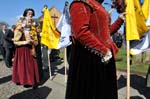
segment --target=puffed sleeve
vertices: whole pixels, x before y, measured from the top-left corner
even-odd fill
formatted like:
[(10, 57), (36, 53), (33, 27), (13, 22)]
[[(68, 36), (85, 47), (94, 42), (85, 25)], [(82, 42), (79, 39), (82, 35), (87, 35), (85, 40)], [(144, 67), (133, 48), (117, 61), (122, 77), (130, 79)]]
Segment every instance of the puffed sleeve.
[(100, 53), (97, 55), (105, 55), (108, 49), (107, 48), (102, 42), (100, 42), (90, 30), (90, 25), (89, 21), (90, 21), (91, 10), (89, 6), (83, 3), (81, 3), (75, 2), (77, 3), (73, 3), (70, 8), (71, 23), (73, 35), (75, 39), (76, 39), (84, 46), (92, 51), (96, 52), (94, 53)]
[(22, 32), (18, 30), (15, 30), (14, 33), (14, 44), (17, 46), (25, 45), (26, 43), (26, 41), (20, 41), (20, 40), (22, 36)]

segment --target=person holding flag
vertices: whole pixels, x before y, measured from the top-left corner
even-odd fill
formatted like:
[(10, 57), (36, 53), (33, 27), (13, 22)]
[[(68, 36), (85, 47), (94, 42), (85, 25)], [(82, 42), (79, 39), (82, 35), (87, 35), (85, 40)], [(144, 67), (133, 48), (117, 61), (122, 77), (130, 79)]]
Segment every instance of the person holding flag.
[(107, 11), (106, 11), (102, 5), (102, 4), (104, 0), (75, 0), (71, 3), (70, 8), (71, 28), (72, 34), (71, 38), (72, 42), (71, 56), (70, 58), (69, 71), (67, 85), (66, 90), (66, 94), (65, 99), (118, 99), (117, 88), (116, 70), (115, 61), (114, 57), (115, 58), (118, 51), (118, 49), (114, 42), (112, 41), (111, 36), (114, 33), (121, 27), (122, 23), (124, 23), (124, 13), (123, 12), (113, 24), (110, 24), (110, 16)]
[(53, 22), (51, 18), (51, 16), (48, 9), (47, 5), (45, 5), (43, 9), (44, 16), (43, 21), (42, 31), (41, 38), (41, 43), (45, 45), (49, 48), (54, 49), (58, 49), (58, 43), (60, 38), (60, 34), (57, 30), (56, 32), (56, 27), (55, 27)]
[[(46, 47), (50, 49), (58, 49), (58, 44), (60, 37), (60, 33), (57, 31), (55, 26), (52, 20), (51, 15), (50, 13), (47, 5), (45, 5), (42, 11), (43, 13), (43, 17), (44, 15), (43, 20), (42, 30), (41, 37), (41, 44), (42, 44)], [(47, 50), (47, 56), (46, 61), (48, 58), (49, 72), (51, 78), (51, 70), (50, 66), (51, 68), (50, 64), (50, 60), (51, 60), (49, 57), (50, 50)]]

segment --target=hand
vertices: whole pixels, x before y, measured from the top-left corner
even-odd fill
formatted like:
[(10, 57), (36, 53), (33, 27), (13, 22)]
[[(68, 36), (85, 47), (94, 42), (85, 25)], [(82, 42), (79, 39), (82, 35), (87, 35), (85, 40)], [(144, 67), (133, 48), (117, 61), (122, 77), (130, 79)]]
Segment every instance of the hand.
[(23, 44), (25, 45), (30, 44), (31, 41), (29, 39), (28, 41), (24, 41)]
[(30, 42), (30, 44), (33, 44), (34, 42), (35, 41), (31, 39)]
[(108, 63), (111, 58), (112, 58), (112, 54), (110, 50), (109, 49), (103, 58), (102, 56), (102, 62), (104, 63)]
[(119, 17), (120, 18), (125, 21), (125, 18), (126, 12), (124, 12), (120, 14)]

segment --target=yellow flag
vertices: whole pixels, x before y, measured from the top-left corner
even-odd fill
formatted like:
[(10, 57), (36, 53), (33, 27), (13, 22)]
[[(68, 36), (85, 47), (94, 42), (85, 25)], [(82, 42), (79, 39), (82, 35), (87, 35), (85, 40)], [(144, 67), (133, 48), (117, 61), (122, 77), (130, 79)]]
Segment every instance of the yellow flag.
[(144, 0), (144, 2), (142, 6), (142, 10), (146, 20), (147, 20), (149, 12), (150, 12), (150, 0)]
[(126, 14), (127, 12), (126, 17), (126, 39), (128, 40), (132, 40), (139, 39), (139, 34), (137, 29), (137, 25), (135, 13), (134, 5), (134, 1), (132, 0), (126, 0), (127, 5), (126, 8)]
[(139, 0), (126, 0), (127, 5), (126, 10), (126, 14), (127, 12), (126, 17), (126, 39), (129, 40), (137, 40), (146, 32), (147, 32), (148, 29), (145, 22), (145, 18), (144, 16), (140, 5)]
[(47, 46), (52, 49), (57, 49), (60, 36), (60, 34), (56, 31), (56, 27), (55, 27), (51, 18), (50, 12), (49, 11), (47, 7), (45, 7), (43, 11), (44, 11), (43, 25), (42, 29), (41, 42), (43, 44)]
[(146, 20), (143, 13), (142, 9), (140, 5), (139, 0), (134, 0), (135, 9), (135, 13), (137, 22), (137, 26), (138, 32), (140, 37), (145, 33), (149, 30), (148, 29), (146, 25), (146, 21), (144, 20)]

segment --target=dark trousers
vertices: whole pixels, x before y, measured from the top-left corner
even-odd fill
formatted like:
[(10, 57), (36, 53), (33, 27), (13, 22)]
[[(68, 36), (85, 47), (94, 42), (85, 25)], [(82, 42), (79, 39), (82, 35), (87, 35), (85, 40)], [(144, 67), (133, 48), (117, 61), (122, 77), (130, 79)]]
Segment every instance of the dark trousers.
[(12, 61), (14, 50), (14, 48), (11, 48), (5, 47), (5, 52), (6, 50), (5, 55), (5, 62), (6, 66), (10, 68), (11, 66), (12, 68)]
[(0, 50), (3, 57), (4, 60), (5, 58), (5, 49), (1, 44), (0, 46)]
[(67, 46), (67, 60), (69, 64), (70, 62), (71, 50), (72, 45), (68, 45), (70, 46)]
[(49, 65), (48, 58), (48, 47), (44, 45), (42, 45), (42, 59), (43, 69), (48, 69)]
[(43, 67), (42, 58), (41, 45), (40, 44), (35, 47), (36, 51), (37, 62), (38, 64), (39, 74), (40, 82), (42, 79), (44, 74), (43, 73)]
[(59, 54), (60, 54), (60, 50), (58, 49), (52, 49), (50, 54), (50, 58), (51, 62), (56, 61), (58, 59), (60, 59)]

